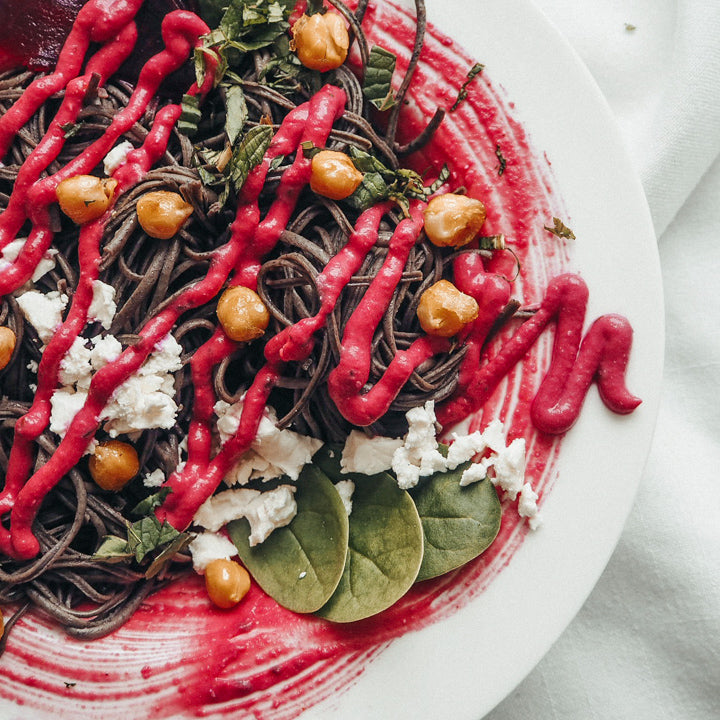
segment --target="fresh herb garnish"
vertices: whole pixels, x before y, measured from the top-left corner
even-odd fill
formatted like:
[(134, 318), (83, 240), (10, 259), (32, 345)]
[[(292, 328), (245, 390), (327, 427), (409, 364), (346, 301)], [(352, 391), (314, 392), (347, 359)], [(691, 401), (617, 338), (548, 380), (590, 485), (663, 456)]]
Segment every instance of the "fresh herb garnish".
[(500, 144), (497, 142), (495, 149), (495, 154), (497, 158), (499, 163), (498, 170), (498, 176), (502, 176), (506, 169), (507, 165), (507, 161), (503, 155)]
[(161, 523), (154, 513), (155, 509), (160, 506), (171, 490), (163, 487), (159, 492), (144, 499), (131, 511), (132, 516), (142, 516), (134, 522), (126, 521), (126, 537), (107, 535), (91, 559), (111, 563), (128, 562), (134, 559), (138, 564), (157, 551), (161, 551), (155, 558), (146, 572), (146, 577), (152, 577), (179, 551), (185, 548), (193, 536), (188, 532), (180, 533), (165, 521)]
[(395, 99), (391, 84), (396, 64), (396, 56), (392, 53), (379, 46), (373, 46), (370, 52), (362, 87), (364, 95), (378, 110), (383, 111), (390, 109), (395, 103)]
[(574, 240), (576, 237), (571, 229), (564, 224), (559, 218), (553, 216), (553, 227), (544, 226), (545, 230), (560, 238)]
[(407, 216), (411, 199), (425, 200), (448, 179), (450, 173), (444, 166), (439, 177), (431, 186), (426, 187), (421, 176), (414, 171), (403, 168), (396, 170), (387, 167), (376, 157), (351, 145), (348, 152), (356, 168), (364, 173), (363, 180), (354, 193), (345, 199), (353, 208), (362, 211), (380, 202), (387, 200), (395, 201)]
[(81, 128), (81, 123), (68, 122), (60, 125), (60, 129), (64, 131), (64, 138), (67, 139), (71, 138), (77, 134)]
[(199, 98), (195, 95), (184, 94), (182, 98), (181, 107), (181, 113), (177, 125), (178, 130), (183, 133), (188, 137), (191, 138), (197, 133), (199, 124), (201, 117)]
[(486, 67), (482, 63), (477, 63), (468, 71), (466, 79), (463, 83), (459, 91), (456, 99), (449, 112), (455, 111), (460, 104), (468, 97), (468, 86), (477, 75)]

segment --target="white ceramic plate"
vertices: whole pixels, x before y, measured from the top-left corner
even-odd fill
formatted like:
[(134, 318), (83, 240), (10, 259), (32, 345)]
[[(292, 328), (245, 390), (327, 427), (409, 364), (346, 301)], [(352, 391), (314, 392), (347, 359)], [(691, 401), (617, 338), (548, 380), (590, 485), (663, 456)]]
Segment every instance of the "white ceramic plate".
[[(589, 319), (611, 311), (627, 315), (636, 330), (627, 384), (644, 402), (632, 415), (621, 417), (607, 411), (592, 388), (577, 424), (562, 441), (557, 477), (543, 499), (544, 526), (528, 536), (485, 590), (423, 629), (405, 634), (365, 664), (359, 663), (348, 685), (337, 681), (337, 693), (306, 711), (302, 720), (368, 720), (390, 718), (479, 720), (523, 679), (572, 619), (598, 579), (616, 543), (631, 505), (650, 444), (658, 404), (663, 344), (662, 294), (656, 245), (645, 200), (603, 98), (577, 57), (529, 0), (485, 0), (481, 3), (464, 3), (459, 0), (428, 0), (429, 19), (487, 67), (488, 76), (512, 106), (512, 115), (527, 131), (536, 156), (546, 157), (578, 242), (573, 243), (569, 266), (582, 274), (590, 288)], [(113, 706), (100, 682), (89, 691), (82, 709), (88, 716), (133, 717), (164, 707), (162, 697), (151, 698), (153, 684), (138, 672), (145, 661), (157, 667), (176, 656), (179, 669), (187, 643), (202, 643), (200, 637), (168, 636), (154, 647), (154, 636), (130, 629), (121, 631), (115, 639), (84, 646), (64, 643), (61, 632), (39, 627), (36, 643), (54, 655), (60, 649), (90, 665), (103, 662), (103, 648), (109, 647), (128, 668), (123, 699)], [(44, 698), (45, 716), (76, 717), (76, 701), (59, 676), (52, 679), (60, 688), (57, 699)], [(40, 717), (36, 711), (0, 704), (0, 717)]]
[(625, 151), (611, 112), (590, 74), (567, 43), (530, 0), (487, 0), (471, 3), (460, 0), (427, 0), (429, 19), (486, 66), (494, 84), (503, 86), (535, 149), (547, 154), (577, 237), (571, 262), (591, 287), (588, 317), (612, 311), (627, 315), (636, 332), (628, 374), (628, 385), (644, 402), (631, 416), (614, 416), (603, 407), (594, 390), (590, 392), (578, 422), (562, 442), (558, 478), (543, 507), (544, 525), (526, 539), (511, 561), (484, 592), (449, 618), (399, 639), (373, 661), (350, 691), (307, 712), (302, 720), (410, 717), (424, 719), (478, 720), (512, 691), (549, 649), (581, 607), (600, 576), (622, 532), (649, 451), (659, 401), (664, 335), (663, 301), (656, 240), (642, 189)]

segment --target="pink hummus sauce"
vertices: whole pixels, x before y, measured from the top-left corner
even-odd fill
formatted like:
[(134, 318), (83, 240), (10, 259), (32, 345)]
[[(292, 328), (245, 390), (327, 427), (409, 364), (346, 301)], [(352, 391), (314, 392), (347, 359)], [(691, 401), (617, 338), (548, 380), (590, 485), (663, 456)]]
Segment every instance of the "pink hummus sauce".
[[(1, 661), (0, 696), (35, 713), (66, 717), (92, 714), (105, 719), (182, 716), (290, 718), (348, 686), (392, 639), (443, 619), (476, 597), (508, 563), (528, 531), (508, 502), (499, 537), (483, 556), (452, 574), (420, 584), (390, 610), (369, 620), (343, 627), (284, 610), (256, 587), (232, 612), (213, 609), (196, 576), (151, 596), (126, 625), (109, 637), (88, 643), (70, 640), (37, 615), (26, 616), (15, 629)], [(603, 401), (615, 412), (629, 412), (640, 402), (626, 391), (623, 378), (633, 333), (624, 317), (602, 316), (583, 334), (588, 289), (577, 275), (569, 274), (567, 244), (542, 228), (565, 214), (546, 159), (534, 153), (505, 96), (491, 84), (491, 67), (473, 80), (467, 100), (447, 116), (431, 144), (410, 160), (416, 170), (434, 174), (448, 161), (454, 186), (463, 185), (489, 209), (484, 234), (504, 233), (520, 261), (520, 275), (510, 283), (517, 269), (512, 255), (501, 253), (485, 267), (477, 255), (464, 255), (454, 263), (456, 285), (477, 299), (483, 311), (466, 336), (469, 349), (460, 372), (461, 389), (436, 410), (445, 429), (470, 415), (472, 430), (498, 417), (509, 427), (509, 440), (524, 436), (527, 446), (527, 476), (543, 499), (555, 481), (560, 435), (574, 423), (590, 384), (596, 381)], [(10, 531), (0, 527), (0, 549), (9, 556), (34, 557), (38, 547), (30, 526), (44, 494), (82, 455), (99, 413), (114, 389), (141, 364), (185, 309), (212, 300), (226, 280), (252, 287), (262, 256), (273, 247), (309, 175), (309, 162), (299, 153), (269, 212), (261, 221), (256, 201), (273, 156), (291, 153), (306, 139), (321, 146), (344, 106), (343, 92), (330, 86), (288, 116), (261, 165), (252, 172), (242, 192), (230, 243), (216, 254), (207, 277), (144, 327), (141, 341), (94, 377), (87, 406), (77, 415), (58, 451), (45, 466), (30, 477), (32, 442), (46, 427), (60, 360), (84, 326), (98, 268), (104, 218), (83, 228), (80, 234), (81, 279), (68, 316), (46, 350), (40, 365), (37, 397), (30, 412), (18, 423), (9, 471), (0, 499), (0, 512), (12, 511)], [(73, 121), (93, 72), (107, 79), (128, 56), (136, 40), (132, 17), (142, 1), (125, 0), (99, 22), (88, 9), (103, 4), (92, 0), (81, 13), (54, 71), (0, 122), (0, 155), (43, 97), (67, 86), (66, 98), (34, 163), (27, 163), (0, 223), (0, 247), (11, 241), (29, 216), (34, 232), (12, 270), (0, 279), (2, 294), (23, 284), (52, 240), (47, 209), (59, 180), (94, 167), (142, 111), (165, 77), (184, 62), (207, 28), (190, 12), (171, 13), (163, 26), (167, 49), (146, 64), (128, 109), (118, 115), (105, 139), (53, 177), (40, 181), (40, 172), (62, 147), (62, 124)], [(321, 311), (268, 343), (265, 367), (249, 391), (239, 432), (211, 459), (212, 368), (237, 347), (219, 329), (192, 359), (195, 404), (186, 469), (167, 480), (174, 491), (159, 514), (181, 529), (253, 438), (267, 398), (284, 363), (304, 358), (336, 297), (373, 240), (381, 210), (364, 212), (346, 249), (328, 267)], [(357, 424), (370, 424), (418, 363), (444, 348), (445, 341), (424, 338), (393, 361), (388, 375), (369, 393), (361, 394), (374, 324), (382, 318), (384, 293), (421, 228), (421, 206), (416, 203), (396, 234), (388, 260), (357, 321), (349, 325), (343, 344), (347, 352), (329, 381), (331, 394)], [(414, 137), (437, 107), (451, 107), (473, 61), (448, 38), (431, 28), (401, 122), (406, 137)], [(405, 69), (415, 33), (412, 17), (385, 2), (370, 5), (363, 25), (370, 39), (397, 54), (399, 70)], [(181, 108), (170, 104), (159, 116), (147, 140), (115, 174), (122, 193), (159, 159)], [(511, 296), (539, 310), (518, 332), (506, 331), (482, 349), (491, 324)], [(91, 42), (101, 45), (81, 76), (82, 59)], [(508, 164), (498, 175), (498, 147)]]

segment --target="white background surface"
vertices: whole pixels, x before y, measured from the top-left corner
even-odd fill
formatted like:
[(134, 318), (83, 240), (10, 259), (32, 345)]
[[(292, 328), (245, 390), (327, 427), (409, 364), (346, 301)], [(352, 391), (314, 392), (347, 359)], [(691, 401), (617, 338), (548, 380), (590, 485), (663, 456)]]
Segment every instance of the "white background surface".
[[(534, 0), (584, 60), (611, 106), (647, 194), (658, 237), (663, 276), (667, 324), (663, 396), (653, 447), (629, 521), (606, 571), (581, 612), (534, 671), (486, 720), (608, 720), (717, 720), (720, 714), (720, 292), (720, 2), (709, 0)], [(608, 229), (613, 229), (613, 207), (608, 198)]]

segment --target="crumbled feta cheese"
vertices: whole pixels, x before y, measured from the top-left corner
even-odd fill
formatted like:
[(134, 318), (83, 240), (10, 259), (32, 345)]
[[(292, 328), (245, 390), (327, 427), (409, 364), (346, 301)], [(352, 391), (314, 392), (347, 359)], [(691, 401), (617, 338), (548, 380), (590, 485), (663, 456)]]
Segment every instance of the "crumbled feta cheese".
[[(156, 349), (148, 358), (138, 371), (118, 387), (101, 416), (104, 421), (104, 428), (112, 438), (120, 434), (137, 432), (142, 430), (157, 428), (170, 429), (175, 423), (178, 408), (174, 399), (174, 379), (171, 373), (183, 367), (180, 358), (182, 347), (169, 335), (157, 344)], [(113, 343), (102, 344), (102, 350), (111, 355), (118, 349)], [(100, 342), (94, 347), (98, 352), (98, 360), (101, 356)]]
[(66, 388), (55, 390), (51, 398), (51, 412), (49, 429), (60, 436), (64, 437), (72, 421), (84, 404), (87, 397), (87, 392), (79, 391), (75, 392)]
[(487, 449), (488, 445), (482, 433), (478, 431), (476, 431), (468, 435), (458, 436), (453, 434), (453, 441), (449, 447), (447, 458), (447, 468), (452, 470), (471, 459), (476, 455)]
[(103, 161), (104, 172), (107, 176), (111, 176), (118, 168), (126, 162), (128, 154), (134, 149), (133, 144), (126, 140), (117, 145), (108, 152)]
[(528, 522), (531, 529), (537, 529), (542, 521), (539, 512), (537, 501), (539, 496), (533, 489), (530, 483), (525, 483), (520, 491), (518, 507), (519, 516), (528, 518)]
[(414, 407), (406, 413), (409, 427), (402, 446), (394, 451), (392, 463), (392, 468), (395, 473), (399, 488), (408, 489), (417, 485), (419, 478), (431, 475), (436, 472), (447, 469), (447, 461), (439, 451), (436, 436), (436, 421), (433, 401), (427, 401), (424, 406)]
[[(285, 475), (293, 480), (297, 480), (302, 469), (323, 444), (320, 440), (302, 435), (291, 430), (276, 428), (277, 418), (274, 410), (267, 406), (261, 419), (256, 436), (249, 450), (238, 461), (225, 480), (229, 484), (244, 484), (252, 477), (261, 477), (266, 480)], [(221, 443), (225, 442), (238, 431), (242, 411), (243, 399), (231, 405), (223, 401), (217, 402), (214, 409), (218, 418), (217, 427)]]
[(198, 534), (189, 544), (188, 547), (192, 556), (193, 566), (196, 572), (203, 574), (208, 565), (213, 561), (217, 559), (223, 559), (228, 560), (237, 555), (237, 549), (233, 543), (225, 536), (217, 533), (206, 532)]
[(122, 352), (122, 347), (120, 342), (113, 335), (107, 335), (104, 337), (96, 336), (91, 339), (90, 362), (94, 371), (96, 371), (118, 358)]
[(139, 370), (137, 374), (142, 376), (151, 375), (161, 375), (176, 372), (182, 368), (182, 346), (177, 342), (172, 334), (168, 334), (157, 343), (153, 351)]
[(157, 428), (169, 429), (173, 427), (178, 409), (173, 397), (166, 393), (167, 388), (163, 378), (159, 376), (145, 376), (133, 375), (121, 384), (113, 394), (111, 401), (103, 411), (100, 418), (104, 421), (104, 428), (111, 437), (143, 430)]
[(154, 488), (162, 486), (165, 481), (165, 474), (160, 468), (148, 473), (143, 477), (143, 485), (148, 488)]
[(117, 308), (114, 298), (115, 294), (115, 290), (112, 286), (95, 279), (92, 284), (93, 294), (92, 300), (88, 310), (88, 318), (92, 321), (99, 322), (103, 328), (107, 330), (111, 327)]
[(510, 445), (496, 452), (493, 458), (493, 464), (494, 472), (493, 483), (504, 490), (510, 500), (515, 500), (523, 486), (525, 471), (525, 439), (518, 438), (512, 441)]
[(210, 531), (216, 531), (232, 520), (245, 517), (250, 525), (249, 545), (254, 546), (263, 542), (274, 529), (285, 526), (290, 523), (297, 513), (297, 506), (294, 498), (295, 486), (282, 485), (272, 490), (264, 492), (245, 488), (227, 490), (210, 497), (197, 511), (194, 518), (196, 524)]
[(355, 483), (350, 480), (342, 480), (335, 483), (334, 486), (340, 496), (348, 516), (350, 516), (352, 511), (352, 498), (355, 488)]
[(487, 476), (487, 470), (491, 460), (488, 458), (483, 458), (480, 462), (472, 463), (463, 473), (459, 482), (460, 486), (464, 487), (472, 483), (484, 480)]
[(91, 355), (91, 351), (85, 346), (86, 340), (81, 337), (77, 337), (61, 361), (59, 375), (59, 380), (62, 385), (70, 387), (74, 385), (79, 389), (88, 390), (92, 376)]
[(340, 461), (342, 473), (359, 473), (371, 475), (391, 469), (393, 455), (396, 450), (403, 445), (403, 440), (379, 436), (369, 437), (359, 430), (352, 430), (346, 440)]
[(39, 365), (37, 361), (33, 359), (30, 359), (27, 364), (26, 366), (29, 371), (34, 374), (37, 374), (39, 367)]
[(68, 296), (57, 291), (52, 291), (46, 294), (31, 290), (17, 297), (17, 301), (26, 319), (36, 330), (40, 339), (44, 345), (48, 343), (62, 322), (62, 314), (68, 302)]
[[(27, 240), (24, 238), (19, 238), (9, 243), (4, 247), (0, 253), (0, 275), (17, 259), (25, 245)], [(31, 278), (32, 282), (36, 282), (46, 274), (54, 269), (56, 264), (54, 259), (58, 252), (57, 248), (49, 248), (44, 254), (37, 265)]]
[[(433, 403), (429, 402), (423, 407), (412, 408), (406, 415), (410, 426), (403, 445), (393, 453), (393, 468), (400, 488), (407, 489), (414, 487), (421, 478), (439, 471), (452, 470), (477, 455), (490, 449), (493, 453), (468, 467), (461, 476), (460, 485), (465, 486), (489, 476), (493, 484), (504, 490), (510, 500), (515, 500), (524, 483), (525, 465), (525, 440), (518, 437), (507, 448), (500, 420), (493, 420), (483, 432), (476, 431), (464, 436), (454, 435), (446, 459), (437, 449), (437, 441), (435, 435), (435, 417)], [(492, 474), (487, 471), (493, 467)]]

